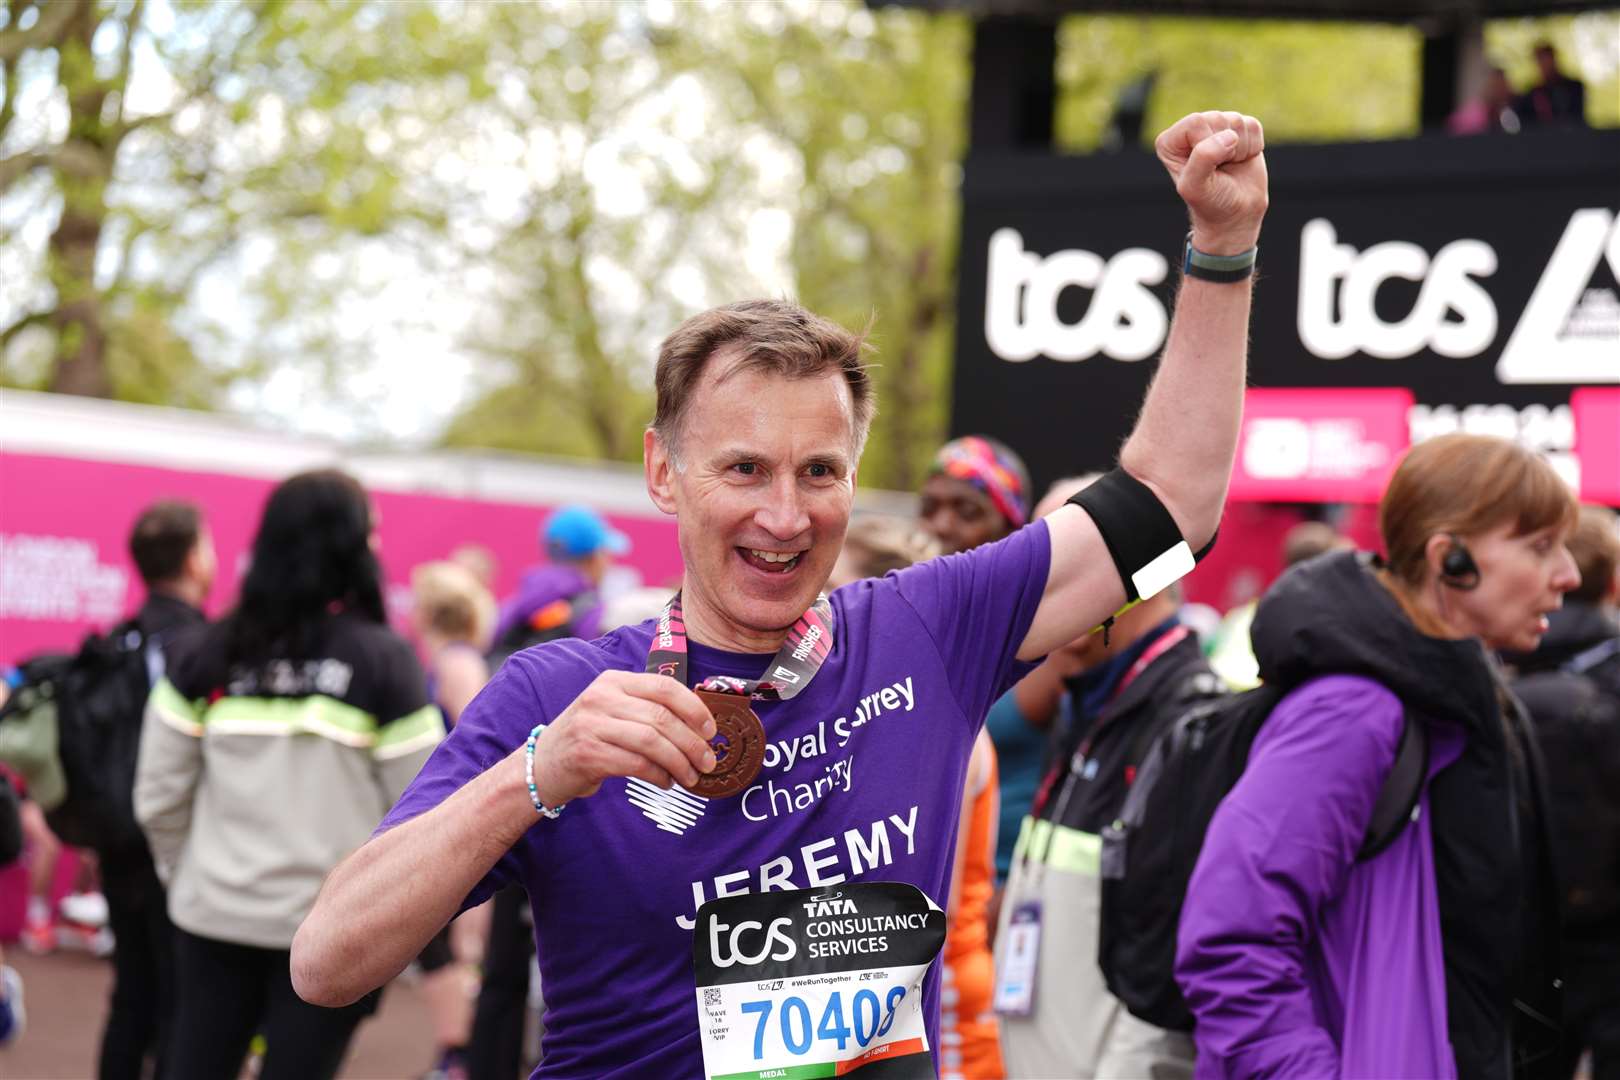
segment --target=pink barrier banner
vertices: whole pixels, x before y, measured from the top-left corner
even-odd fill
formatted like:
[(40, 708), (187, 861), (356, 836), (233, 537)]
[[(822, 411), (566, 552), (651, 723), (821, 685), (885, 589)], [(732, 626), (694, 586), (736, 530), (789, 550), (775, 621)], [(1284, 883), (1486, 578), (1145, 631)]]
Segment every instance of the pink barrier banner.
[(1365, 503), (1378, 501), (1388, 478), (1410, 440), (1408, 414), (1415, 397), (1405, 388), (1250, 389), (1246, 393), (1244, 418), (1229, 496), (1238, 501), (1321, 502)]
[[(116, 623), (140, 604), (144, 592), (126, 547), (128, 531), (142, 508), (160, 499), (181, 498), (199, 505), (212, 531), (221, 566), (208, 609), (212, 616), (225, 611), (234, 598), (264, 501), (275, 483), (261, 478), (54, 457), (0, 453), (0, 663), (11, 663), (45, 650), (72, 650), (87, 631)], [(374, 490), (389, 611), (396, 629), (405, 630), (411, 567), (446, 556), (460, 544), (482, 544), (498, 562), (497, 599), (512, 591), (524, 570), (542, 561), (538, 531), (552, 507)], [(681, 569), (674, 522), (649, 507), (647, 516), (604, 513), (606, 520), (629, 537), (634, 549), (622, 561), (651, 586), (677, 582)]]
[(1583, 501), (1620, 507), (1620, 388), (1583, 387), (1572, 392), (1571, 403), (1576, 435), (1575, 449), (1580, 462), (1580, 493)]

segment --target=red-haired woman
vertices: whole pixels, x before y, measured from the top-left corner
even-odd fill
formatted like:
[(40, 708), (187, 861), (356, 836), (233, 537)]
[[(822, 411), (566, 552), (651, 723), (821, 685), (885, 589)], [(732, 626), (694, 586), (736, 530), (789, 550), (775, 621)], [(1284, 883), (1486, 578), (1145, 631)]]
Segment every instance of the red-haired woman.
[[(1504, 440), (1455, 434), (1417, 445), (1395, 471), (1379, 509), (1387, 563), (1346, 551), (1322, 556), (1290, 570), (1262, 600), (1252, 629), (1264, 679), (1292, 688), (1258, 732), (1244, 774), (1217, 811), (1188, 891), (1178, 937), (1177, 977), (1196, 1020), (1199, 1077), (1465, 1077), (1491, 1080), (1554, 1075), (1559, 1019), (1557, 901), (1546, 841), (1546, 796), (1525, 714), (1505, 688), (1490, 650), (1534, 648), (1563, 595), (1580, 581), (1565, 541), (1578, 515), (1574, 495), (1543, 459)], [(1358, 859), (1375, 803), (1408, 719), (1428, 729), (1428, 779), (1413, 819), (1378, 855)]]

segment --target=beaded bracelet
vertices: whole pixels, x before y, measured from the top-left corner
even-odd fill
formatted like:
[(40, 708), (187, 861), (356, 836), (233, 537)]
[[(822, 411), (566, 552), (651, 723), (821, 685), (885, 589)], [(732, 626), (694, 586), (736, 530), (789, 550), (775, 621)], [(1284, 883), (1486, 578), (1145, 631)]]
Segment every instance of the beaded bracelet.
[(541, 724), (535, 726), (530, 733), (525, 744), (525, 777), (531, 801), (537, 813), (548, 819), (556, 819), (565, 807), (566, 803), (550, 808), (544, 806), (539, 796), (534, 776), (535, 756), (537, 740), (545, 725)]

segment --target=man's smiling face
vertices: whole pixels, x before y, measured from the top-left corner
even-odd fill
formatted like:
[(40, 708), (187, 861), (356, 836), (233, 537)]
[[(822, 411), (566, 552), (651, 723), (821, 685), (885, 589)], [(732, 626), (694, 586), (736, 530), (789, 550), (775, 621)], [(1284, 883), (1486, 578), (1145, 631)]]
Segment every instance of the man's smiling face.
[(685, 570), (683, 604), (686, 620), (704, 644), (741, 651), (772, 651), (823, 588), (839, 555), (853, 504), (857, 446), (852, 396), (845, 378), (837, 371), (807, 378), (792, 378), (739, 365), (724, 349), (712, 358), (688, 403), (675, 448), (666, 447), (652, 431), (645, 437), (649, 492), (660, 509), (676, 515)]

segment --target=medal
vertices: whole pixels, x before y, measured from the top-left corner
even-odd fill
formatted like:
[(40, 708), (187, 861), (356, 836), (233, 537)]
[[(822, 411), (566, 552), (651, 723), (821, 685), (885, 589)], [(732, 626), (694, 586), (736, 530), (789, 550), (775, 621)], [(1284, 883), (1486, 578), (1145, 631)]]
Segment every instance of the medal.
[(752, 784), (763, 764), (766, 741), (763, 724), (747, 703), (747, 699), (738, 695), (698, 689), (698, 695), (716, 720), (716, 734), (709, 744), (716, 757), (715, 769), (699, 775), (698, 781), (686, 790), (707, 798), (723, 798), (738, 794)]
[[(685, 790), (706, 798), (725, 798), (741, 793), (753, 783), (763, 764), (766, 747), (765, 726), (749, 706), (750, 699), (785, 700), (804, 690), (831, 652), (833, 619), (830, 602), (822, 594), (791, 628), (778, 654), (768, 666), (765, 679), (745, 679), (717, 674), (701, 680), (694, 689), (715, 720), (716, 734), (709, 744), (716, 757), (715, 769), (700, 775), (697, 782)], [(675, 678), (686, 685), (688, 649), (679, 593), (668, 602), (655, 626), (646, 671)]]

